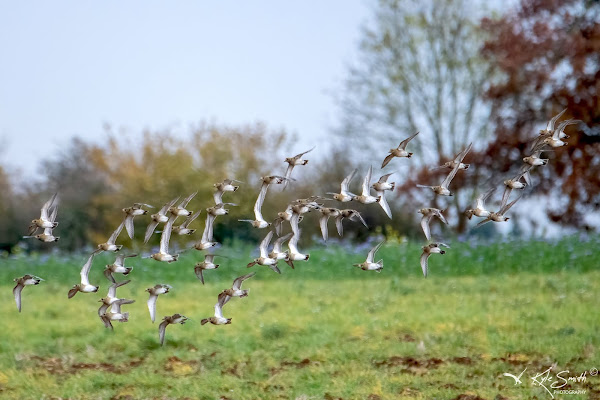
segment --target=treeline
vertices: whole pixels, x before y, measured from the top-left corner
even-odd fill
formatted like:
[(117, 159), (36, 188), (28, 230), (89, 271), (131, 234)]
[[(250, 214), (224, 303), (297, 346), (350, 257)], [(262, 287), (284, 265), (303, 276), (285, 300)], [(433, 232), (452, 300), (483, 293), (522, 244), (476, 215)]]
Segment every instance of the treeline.
[[(109, 133), (98, 141), (86, 142), (76, 138), (58, 156), (41, 161), (42, 178), (34, 182), (11, 181), (6, 170), (0, 169), (0, 218), (3, 222), (0, 238), (2, 249), (9, 251), (21, 242), (27, 249), (45, 249), (51, 247), (32, 239), (22, 239), (31, 220), (39, 216), (41, 205), (55, 192), (59, 193), (58, 227), (54, 233), (61, 238), (56, 247), (70, 251), (77, 250), (104, 242), (123, 218), (122, 208), (141, 202), (153, 205), (157, 209), (172, 198), (199, 191), (188, 207), (192, 210), (203, 209), (202, 214), (194, 224), (198, 231), (192, 238), (173, 238), (181, 245), (201, 236), (207, 207), (213, 206), (213, 184), (227, 178), (242, 180), (240, 191), (225, 194), (224, 201), (239, 205), (229, 207), (229, 215), (218, 218), (215, 227), (215, 238), (221, 242), (234, 239), (257, 242), (266, 231), (255, 229), (238, 219), (253, 218), (253, 207), (260, 189), (260, 175), (284, 174), (286, 165), (284, 159), (305, 150), (294, 143), (294, 138), (284, 131), (270, 131), (262, 124), (234, 127), (203, 123), (183, 138), (168, 132), (145, 132), (139, 136), (122, 137)], [(292, 175), (296, 180), (284, 191), (278, 186), (270, 187), (263, 210), (266, 220), (273, 220), (292, 200), (338, 190), (341, 181), (356, 165), (350, 161), (342, 148), (325, 157), (312, 156), (307, 166), (297, 167)], [(388, 219), (379, 207), (363, 207), (359, 209), (371, 227), (408, 234), (415, 234), (414, 216), (400, 213), (401, 204), (393, 201), (394, 221)], [(137, 217), (134, 244), (123, 233), (118, 241), (130, 247), (141, 245), (143, 232), (149, 221), (149, 217)], [(303, 236), (307, 241), (318, 234), (318, 216), (314, 213), (302, 222)], [(345, 238), (363, 238), (370, 233), (357, 224), (346, 223)], [(360, 171), (352, 183), (358, 187), (365, 171)], [(156, 234), (151, 243), (157, 244), (160, 236)], [(346, 206), (356, 208), (362, 205), (353, 203)]]

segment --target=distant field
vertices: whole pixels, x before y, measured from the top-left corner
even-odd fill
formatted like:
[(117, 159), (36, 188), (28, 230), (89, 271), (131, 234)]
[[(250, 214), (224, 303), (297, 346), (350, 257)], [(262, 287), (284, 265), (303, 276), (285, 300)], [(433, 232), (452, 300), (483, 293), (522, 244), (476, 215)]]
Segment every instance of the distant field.
[[(249, 297), (228, 302), (223, 312), (234, 321), (228, 326), (200, 325), (200, 319), (212, 315), (217, 294), (237, 276), (250, 271), (244, 267), (255, 249), (237, 244), (218, 251), (232, 258), (220, 260), (221, 268), (206, 273), (207, 284), (203, 287), (193, 273), (193, 264), (202, 257), (198, 252), (186, 252), (178, 263), (165, 264), (150, 260), (132, 259), (132, 282), (118, 291), (120, 296), (138, 300), (126, 309), (131, 313), (130, 323), (115, 323), (115, 332), (106, 331), (97, 315), (98, 299), (106, 294), (107, 282), (101, 272), (112, 256), (102, 255), (95, 260), (91, 280), (102, 287), (97, 294), (79, 294), (67, 301), (67, 291), (79, 278), (79, 271), (87, 256), (51, 257), (31, 256), (0, 260), (0, 313), (3, 329), (0, 344), (0, 399), (42, 398), (127, 399), (149, 398), (234, 399), (280, 398), (285, 399), (501, 399), (552, 398), (550, 393), (532, 383), (531, 377), (554, 365), (551, 375), (567, 368), (572, 376), (588, 371), (585, 382), (569, 382), (570, 390), (586, 390), (585, 394), (555, 394), (558, 399), (600, 398), (600, 376), (592, 376), (589, 371), (600, 366), (600, 319), (598, 311), (600, 238), (571, 237), (558, 242), (529, 241), (491, 244), (454, 242), (446, 255), (430, 257), (430, 277), (423, 278), (419, 264), (420, 246), (412, 243), (388, 244), (377, 255), (385, 261), (381, 275), (352, 268), (352, 263), (364, 261), (368, 247), (355, 248), (349, 245), (312, 248), (310, 262), (297, 264), (296, 271), (283, 264), (280, 277), (265, 267), (254, 267), (258, 274), (243, 285), (251, 290)], [(30, 272), (47, 280), (38, 287), (27, 287), (23, 293), (23, 313), (17, 312), (12, 295), (12, 279)], [(146, 307), (146, 288), (157, 283), (170, 283), (174, 291), (158, 299), (157, 322), (152, 325)], [(191, 318), (186, 325), (168, 326), (165, 348), (159, 347), (157, 327), (162, 316), (179, 312)], [(520, 386), (502, 373), (520, 374), (527, 367)]]

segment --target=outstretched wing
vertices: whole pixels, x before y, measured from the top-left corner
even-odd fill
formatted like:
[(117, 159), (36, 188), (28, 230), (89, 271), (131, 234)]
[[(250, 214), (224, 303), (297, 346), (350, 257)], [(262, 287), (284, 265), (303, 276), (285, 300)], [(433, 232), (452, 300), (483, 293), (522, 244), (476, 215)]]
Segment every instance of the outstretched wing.
[(196, 191), (183, 200), (179, 205), (180, 208), (184, 208), (187, 207), (188, 204), (198, 192)]
[(349, 186), (350, 182), (353, 178), (355, 175), (357, 171), (357, 169), (355, 169), (342, 181), (341, 186), (341, 194), (347, 194), (349, 190)]
[(158, 224), (159, 223), (153, 220), (152, 220), (148, 226), (145, 233), (144, 243), (147, 243), (150, 238), (152, 235), (155, 229)]
[(183, 228), (188, 228), (189, 225), (200, 215), (201, 211), (202, 210), (199, 210), (187, 217), (183, 224), (180, 226)]
[(91, 269), (92, 263), (95, 253), (92, 253), (82, 268), (80, 275), (81, 279), (81, 283), (85, 285), (89, 285), (89, 273)]
[(384, 167), (388, 165), (391, 160), (395, 157), (394, 154), (391, 153), (387, 155), (383, 161), (382, 164), (381, 168), (383, 169)]
[(324, 241), (327, 241), (328, 237), (328, 228), (327, 224), (330, 216), (328, 215), (322, 215), (319, 220), (319, 223), (322, 235)]
[(21, 311), (21, 297), (22, 291), (24, 287), (22, 284), (18, 283), (13, 289), (13, 294), (15, 298), (17, 308), (20, 313)]
[(255, 219), (259, 221), (265, 220), (264, 219), (262, 215), (261, 210), (261, 209), (265, 199), (269, 184), (263, 183), (260, 190), (259, 195), (255, 203), (254, 207)]
[(427, 277), (428, 271), (428, 259), (430, 255), (431, 254), (427, 252), (423, 252), (420, 258), (420, 262), (422, 270), (424, 276)]
[(49, 220), (49, 210), (52, 205), (57, 197), (57, 193), (56, 193), (42, 206), (41, 211), (41, 217), (39, 217), (43, 220)]
[(418, 132), (406, 139), (399, 143), (398, 149), (405, 149), (408, 143), (415, 137), (420, 133)]
[(117, 238), (121, 232), (125, 224), (125, 221), (122, 221), (121, 223), (111, 235), (108, 240), (107, 243), (111, 244), (115, 244)]
[(165, 338), (166, 328), (169, 323), (167, 320), (163, 320), (160, 324), (158, 329), (159, 331), (159, 339), (161, 346), (163, 346), (165, 341)]
[(559, 113), (551, 119), (550, 120), (547, 125), (546, 130), (551, 133), (554, 131), (554, 127), (557, 120), (566, 112), (567, 108), (565, 108)]
[(370, 194), (370, 183), (372, 175), (372, 166), (370, 166), (366, 175), (363, 181), (362, 188), (362, 195), (365, 196), (369, 196)]
[(385, 244), (385, 240), (384, 240), (371, 249), (368, 254), (367, 257), (366, 261), (370, 263), (373, 263), (375, 254), (383, 244), (384, 242)]
[(156, 321), (155, 320), (156, 308), (156, 304), (158, 296), (157, 295), (153, 295), (151, 294), (148, 299), (147, 304), (152, 322)]
[(130, 239), (133, 239), (134, 233), (134, 226), (133, 215), (131, 215), (127, 214), (124, 221), (126, 230)]
[(382, 208), (386, 214), (390, 219), (392, 219), (392, 215), (391, 210), (389, 204), (388, 204), (383, 191), (377, 191), (378, 196), (379, 194), (380, 199), (379, 203)]
[(171, 216), (165, 225), (163, 229), (163, 231), (161, 235), (160, 246), (160, 253), (167, 254), (169, 254), (169, 245), (172, 228), (174, 222), (176, 218), (175, 216)]
[(261, 257), (267, 258), (268, 256), (268, 246), (271, 240), (273, 235), (273, 231), (269, 231), (267, 235), (265, 237), (261, 242), (259, 249)]
[(431, 220), (432, 216), (430, 215), (424, 215), (421, 220), (421, 226), (427, 240), (431, 240), (430, 228), (429, 224)]
[(472, 143), (468, 145), (466, 149), (459, 153), (455, 159), (456, 163), (454, 167), (449, 174), (442, 183), (441, 186), (447, 188), (449, 187), (449, 185), (454, 178), (460, 167), (460, 165), (464, 159), (466, 155), (470, 150), (472, 146)]
[(378, 183), (383, 183), (387, 182), (387, 179), (393, 174), (395, 173), (393, 172), (386, 174), (380, 177), (380, 180), (379, 178)]
[(292, 233), (289, 233), (277, 239), (274, 243), (273, 251), (279, 253), (283, 252), (282, 251), (282, 244), (288, 239), (292, 236)]
[(233, 282), (232, 288), (235, 290), (240, 290), (243, 282), (248, 279), (252, 277), (257, 273), (255, 272), (254, 272), (238, 277)]
[(339, 236), (343, 236), (343, 217), (341, 214), (335, 218), (335, 222), (338, 233)]

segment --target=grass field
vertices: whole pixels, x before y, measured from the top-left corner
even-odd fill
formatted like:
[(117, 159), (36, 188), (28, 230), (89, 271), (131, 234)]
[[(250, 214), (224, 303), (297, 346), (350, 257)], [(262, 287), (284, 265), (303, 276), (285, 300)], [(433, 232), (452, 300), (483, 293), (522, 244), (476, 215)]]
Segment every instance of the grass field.
[[(77, 280), (86, 255), (46, 258), (35, 256), (0, 259), (0, 309), (2, 333), (0, 344), (0, 399), (52, 398), (101, 399), (175, 398), (208, 399), (398, 399), (552, 399), (551, 394), (533, 383), (530, 378), (552, 366), (553, 383), (557, 371), (568, 370), (571, 376), (588, 371), (585, 382), (569, 382), (570, 390), (586, 390), (585, 394), (554, 394), (555, 399), (600, 398), (600, 376), (592, 376), (589, 369), (600, 368), (599, 261), (600, 238), (570, 237), (557, 242), (529, 241), (491, 244), (455, 243), (445, 256), (433, 255), (430, 260), (430, 277), (424, 278), (419, 267), (420, 245), (409, 243), (389, 244), (378, 253), (386, 264), (381, 274), (362, 271), (350, 265), (364, 260), (368, 247), (334, 246), (312, 248), (310, 261), (292, 270), (283, 263), (280, 277), (265, 267), (255, 266), (258, 274), (243, 285), (251, 290), (249, 298), (231, 300), (223, 311), (234, 322), (227, 326), (200, 325), (200, 319), (212, 315), (217, 294), (237, 276), (246, 272), (253, 248), (236, 245), (219, 251), (233, 258), (220, 260), (220, 269), (206, 272), (207, 285), (201, 285), (192, 271), (201, 254), (188, 252), (173, 265), (138, 259), (130, 260), (132, 282), (119, 290), (119, 296), (138, 300), (126, 308), (131, 314), (129, 323), (115, 323), (114, 333), (105, 329), (97, 316), (98, 299), (106, 294), (107, 282), (102, 275), (103, 266), (113, 259), (103, 254), (94, 263), (91, 282), (102, 286), (97, 294), (79, 294), (67, 301), (67, 291)], [(47, 280), (40, 285), (23, 290), (23, 313), (17, 312), (12, 294), (12, 279), (30, 272)], [(157, 283), (170, 283), (174, 290), (158, 299), (157, 322), (152, 325), (146, 307), (146, 288)], [(160, 319), (177, 311), (191, 318), (185, 325), (168, 326), (166, 346), (159, 347), (157, 327)], [(527, 367), (520, 386), (502, 373), (520, 374)]]

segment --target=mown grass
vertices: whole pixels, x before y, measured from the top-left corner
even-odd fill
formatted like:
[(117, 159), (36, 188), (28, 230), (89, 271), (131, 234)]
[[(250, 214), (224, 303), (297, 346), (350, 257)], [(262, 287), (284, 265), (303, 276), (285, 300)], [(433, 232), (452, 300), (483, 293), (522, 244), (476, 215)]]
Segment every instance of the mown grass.
[[(138, 300), (126, 309), (132, 314), (128, 323), (116, 323), (114, 333), (105, 329), (97, 316), (98, 299), (106, 294), (107, 282), (102, 275), (103, 265), (113, 260), (103, 254), (94, 263), (91, 282), (102, 285), (99, 294), (80, 294), (68, 301), (65, 293), (77, 280), (86, 256), (50, 257), (32, 256), (0, 260), (0, 313), (3, 327), (0, 345), (0, 398), (198, 398), (205, 399), (324, 398), (362, 399), (366, 398), (469, 399), (552, 397), (541, 388), (532, 386), (530, 376), (555, 364), (554, 371), (567, 369), (577, 374), (600, 366), (600, 321), (597, 310), (599, 287), (597, 253), (600, 238), (569, 238), (555, 242), (532, 241), (485, 244), (455, 242), (445, 256), (434, 255), (430, 260), (430, 277), (424, 279), (419, 268), (419, 244), (389, 244), (378, 253), (386, 264), (381, 274), (365, 272), (350, 266), (365, 258), (368, 247), (334, 246), (312, 248), (309, 263), (299, 263), (294, 271), (284, 265), (280, 276), (263, 267), (254, 267), (259, 273), (244, 285), (251, 290), (249, 298), (231, 300), (225, 308), (225, 315), (234, 319), (231, 326), (200, 326), (200, 318), (212, 315), (217, 294), (237, 276), (248, 271), (245, 267), (255, 249), (239, 245), (225, 246), (219, 252), (232, 258), (220, 260), (221, 268), (206, 273), (207, 284), (203, 287), (193, 274), (193, 265), (201, 254), (189, 252), (172, 265), (133, 258), (132, 282), (120, 290), (118, 295)], [(179, 311), (192, 319), (186, 325), (168, 326), (166, 346), (158, 345), (157, 323), (150, 323), (144, 289), (157, 283), (170, 283), (174, 291), (158, 299), (158, 318)], [(31, 272), (46, 279), (41, 286), (24, 289), (22, 314), (17, 313), (12, 294), (12, 278)], [(600, 377), (588, 375), (585, 383), (572, 383), (570, 388), (587, 390), (585, 395), (568, 395), (567, 399), (600, 397)], [(527, 366), (522, 385), (516, 386), (503, 372), (518, 374)]]

